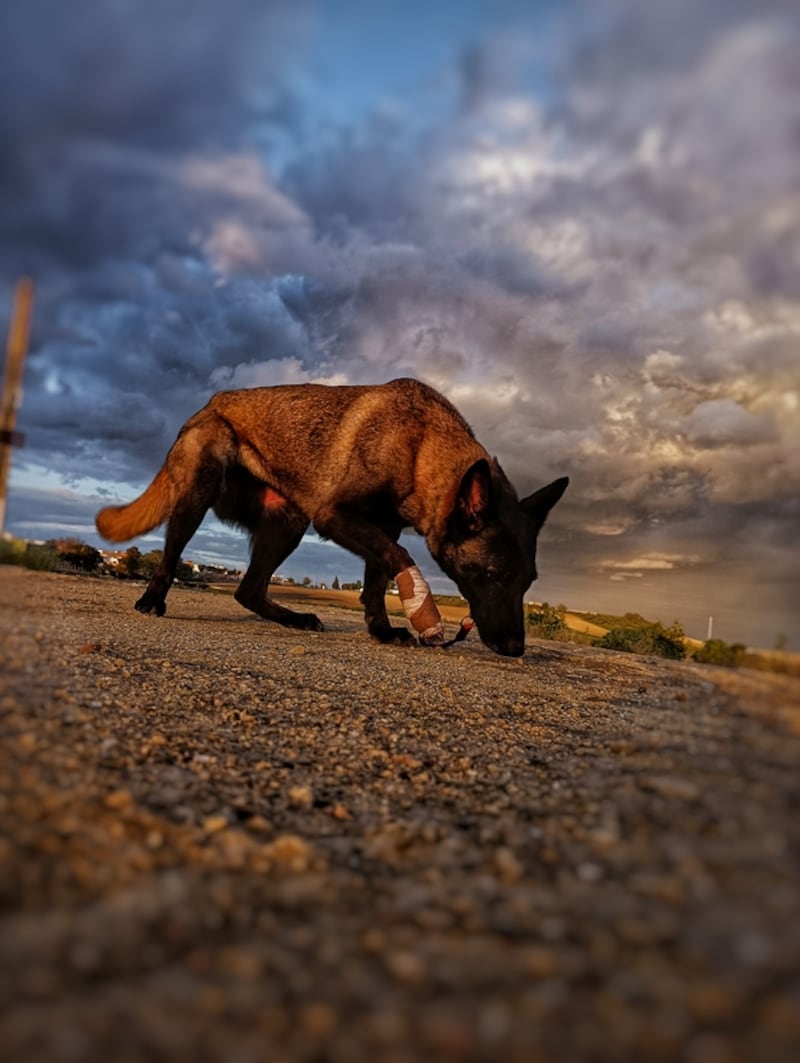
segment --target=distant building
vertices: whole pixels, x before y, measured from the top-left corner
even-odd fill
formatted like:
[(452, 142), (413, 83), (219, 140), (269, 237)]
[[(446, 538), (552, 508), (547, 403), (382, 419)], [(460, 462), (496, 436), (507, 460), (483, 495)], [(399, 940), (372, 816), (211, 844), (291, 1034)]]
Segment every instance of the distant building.
[(99, 552), (105, 564), (112, 567), (117, 567), (125, 556), (125, 551), (111, 551), (101, 549)]

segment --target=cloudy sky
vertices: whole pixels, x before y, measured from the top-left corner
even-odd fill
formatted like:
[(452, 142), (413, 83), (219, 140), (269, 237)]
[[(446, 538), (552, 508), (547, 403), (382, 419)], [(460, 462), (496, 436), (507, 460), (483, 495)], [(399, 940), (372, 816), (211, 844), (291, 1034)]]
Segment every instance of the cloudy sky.
[[(151, 479), (182, 422), (220, 388), (306, 381), (369, 383), (409, 374), (439, 387), (458, 405), (522, 494), (563, 473), (573, 481), (542, 536), (536, 598), (586, 609), (635, 610), (704, 638), (710, 614), (718, 637), (771, 648), (782, 634), (800, 651), (800, 410), (800, 9), (790, 0), (568, 0), (396, 2), (357, 0), (13, 0), (0, 6), (0, 322), (5, 336), (15, 280), (24, 273), (36, 280), (35, 322), (18, 425), (28, 442), (14, 454), (7, 527), (29, 539), (74, 534), (97, 544), (92, 515), (108, 499), (130, 499)], [(360, 576), (357, 560), (310, 535), (283, 571), (320, 580)], [(186, 553), (200, 560), (246, 561), (246, 540), (209, 517)], [(429, 577), (437, 572), (422, 544), (409, 544)], [(158, 532), (137, 545), (159, 546)]]

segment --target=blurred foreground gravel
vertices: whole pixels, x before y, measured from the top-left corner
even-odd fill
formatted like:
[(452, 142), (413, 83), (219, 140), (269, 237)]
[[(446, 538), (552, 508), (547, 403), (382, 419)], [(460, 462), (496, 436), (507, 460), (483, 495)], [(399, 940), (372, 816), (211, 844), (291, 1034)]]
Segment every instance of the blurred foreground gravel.
[(0, 1042), (7, 1060), (452, 1061), (684, 1060), (688, 1063), (800, 1060), (800, 685), (798, 681), (542, 642), (532, 643), (522, 663), (492, 657), (474, 636), (449, 652), (380, 647), (367, 639), (358, 613), (322, 607), (325, 634), (289, 632), (251, 617), (225, 593), (172, 590), (164, 620), (134, 613), (141, 586), (0, 567), (0, 901)]

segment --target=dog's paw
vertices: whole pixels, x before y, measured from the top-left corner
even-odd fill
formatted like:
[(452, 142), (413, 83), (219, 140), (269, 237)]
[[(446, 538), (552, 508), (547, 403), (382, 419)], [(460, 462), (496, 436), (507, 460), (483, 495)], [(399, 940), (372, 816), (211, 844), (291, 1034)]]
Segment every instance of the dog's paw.
[(370, 636), (380, 643), (388, 645), (416, 645), (416, 638), (405, 628), (401, 628), (388, 625), (384, 626), (376, 626), (369, 629)]
[(164, 599), (151, 595), (146, 592), (135, 604), (134, 608), (141, 613), (146, 614), (154, 613), (159, 617), (164, 615), (166, 611), (166, 603)]
[(304, 630), (319, 632), (324, 631), (324, 625), (315, 614), (298, 614), (298, 618), (300, 622), (297, 626)]

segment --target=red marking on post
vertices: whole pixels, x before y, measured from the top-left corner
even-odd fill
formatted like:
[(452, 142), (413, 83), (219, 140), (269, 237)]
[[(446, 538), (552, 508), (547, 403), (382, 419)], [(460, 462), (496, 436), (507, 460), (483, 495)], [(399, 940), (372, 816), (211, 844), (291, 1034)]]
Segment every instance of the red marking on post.
[(265, 486), (262, 497), (262, 503), (265, 509), (278, 509), (286, 505), (286, 499), (270, 486)]

